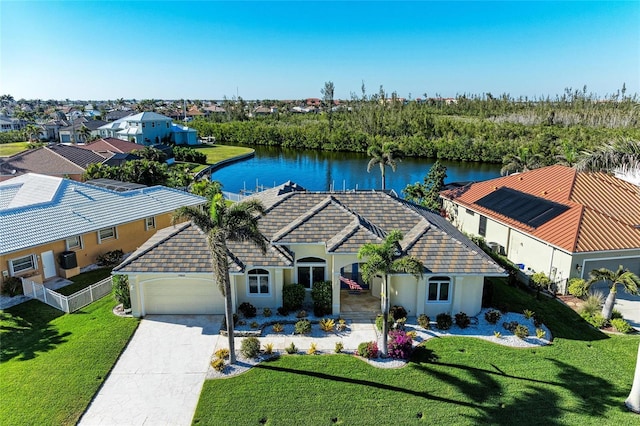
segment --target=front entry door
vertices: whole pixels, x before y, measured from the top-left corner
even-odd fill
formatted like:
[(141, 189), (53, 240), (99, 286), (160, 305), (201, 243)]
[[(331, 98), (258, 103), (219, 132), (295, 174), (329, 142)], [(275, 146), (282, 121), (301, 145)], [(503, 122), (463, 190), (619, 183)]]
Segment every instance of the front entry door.
[(53, 251), (50, 251), (45, 252), (41, 253), (41, 257), (43, 268), (43, 279), (47, 279), (56, 276), (56, 266)]

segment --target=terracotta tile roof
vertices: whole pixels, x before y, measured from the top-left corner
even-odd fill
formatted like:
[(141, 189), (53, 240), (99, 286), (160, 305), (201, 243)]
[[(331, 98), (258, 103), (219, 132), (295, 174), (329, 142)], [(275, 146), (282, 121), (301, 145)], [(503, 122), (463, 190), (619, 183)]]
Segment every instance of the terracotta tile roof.
[[(263, 255), (252, 243), (228, 242), (230, 266), (233, 272), (242, 272), (251, 267), (294, 267), (295, 243), (323, 244), (327, 253), (356, 254), (362, 245), (369, 242), (379, 243), (390, 230), (399, 229), (406, 235), (401, 244), (403, 251), (421, 258), (429, 272), (436, 273), (480, 274), (503, 275), (504, 271), (449, 222), (437, 214), (386, 193), (370, 191), (338, 193), (332, 192), (317, 193), (305, 191), (295, 184), (289, 183), (253, 196), (263, 201), (269, 207), (259, 221), (259, 227), (269, 244), (267, 254)], [(177, 227), (175, 232), (161, 231), (115, 270), (123, 272), (211, 272), (206, 236), (190, 223)]]
[[(441, 193), (444, 198), (452, 200), (461, 205), (570, 252), (580, 252), (640, 248), (640, 188), (628, 182), (603, 173), (578, 173), (573, 169), (565, 166), (555, 165), (448, 190)], [(534, 228), (505, 215), (481, 206), (476, 202), (497, 189), (506, 187), (569, 207), (566, 211), (543, 224)]]

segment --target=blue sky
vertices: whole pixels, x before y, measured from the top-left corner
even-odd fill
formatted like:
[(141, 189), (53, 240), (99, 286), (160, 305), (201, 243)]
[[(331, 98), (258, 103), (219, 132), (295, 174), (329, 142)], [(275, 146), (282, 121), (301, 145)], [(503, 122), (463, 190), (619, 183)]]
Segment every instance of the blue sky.
[(542, 96), (560, 94), (568, 87), (583, 89), (602, 95), (614, 93), (626, 83), (627, 93), (640, 93), (640, 1), (538, 2), (368, 2), (360, 1), (342, 2), (84, 1), (0, 1), (0, 92), (19, 98), (66, 99), (147, 99), (219, 99), (238, 95), (246, 99), (298, 99), (319, 96), (325, 81), (334, 81), (336, 98), (349, 98), (352, 93), (359, 94), (363, 80), (370, 95), (382, 85), (387, 93), (396, 92), (400, 97), (453, 96), (457, 94), (508, 93), (514, 96)]

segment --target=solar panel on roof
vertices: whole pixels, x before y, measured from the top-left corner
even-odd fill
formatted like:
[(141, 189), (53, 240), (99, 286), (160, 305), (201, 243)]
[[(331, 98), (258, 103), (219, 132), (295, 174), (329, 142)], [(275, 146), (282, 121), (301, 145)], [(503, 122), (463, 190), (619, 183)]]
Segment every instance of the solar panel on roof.
[(568, 206), (508, 188), (502, 187), (479, 199), (476, 204), (527, 225), (536, 228), (565, 212), (569, 208)]
[(119, 181), (110, 179), (101, 178), (87, 181), (85, 183), (95, 186), (110, 190), (119, 192), (123, 192), (137, 189), (146, 188), (146, 186), (141, 184), (126, 182)]

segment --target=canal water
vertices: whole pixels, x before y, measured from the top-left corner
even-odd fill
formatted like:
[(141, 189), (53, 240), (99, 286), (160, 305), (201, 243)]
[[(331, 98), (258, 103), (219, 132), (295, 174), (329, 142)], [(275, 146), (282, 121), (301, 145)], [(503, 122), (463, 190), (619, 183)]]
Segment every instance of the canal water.
[[(343, 152), (330, 152), (310, 150), (292, 150), (273, 147), (256, 146), (254, 157), (225, 166), (213, 172), (212, 179), (223, 183), (223, 190), (236, 193), (246, 190), (252, 191), (281, 184), (290, 180), (309, 190), (315, 191), (353, 189), (381, 189), (381, 175), (379, 165), (374, 166), (369, 174), (366, 167), (370, 159), (366, 154)], [(401, 191), (407, 184), (421, 182), (435, 160), (418, 158), (406, 158), (397, 164), (396, 172), (386, 167), (386, 189), (393, 189), (402, 197)], [(500, 165), (481, 163), (441, 161), (447, 168), (447, 177), (444, 183), (488, 180), (500, 176)]]

